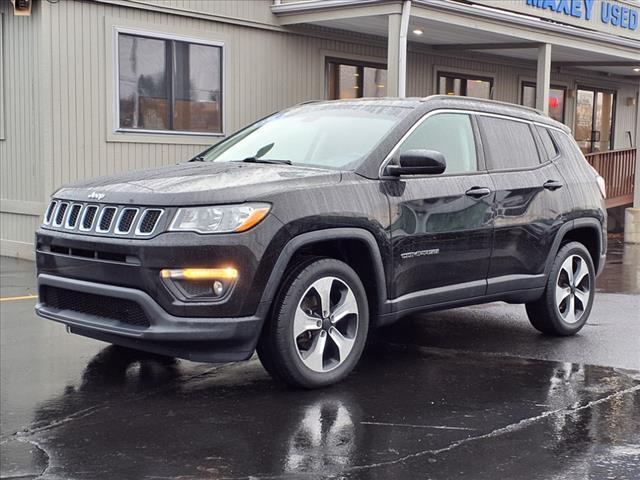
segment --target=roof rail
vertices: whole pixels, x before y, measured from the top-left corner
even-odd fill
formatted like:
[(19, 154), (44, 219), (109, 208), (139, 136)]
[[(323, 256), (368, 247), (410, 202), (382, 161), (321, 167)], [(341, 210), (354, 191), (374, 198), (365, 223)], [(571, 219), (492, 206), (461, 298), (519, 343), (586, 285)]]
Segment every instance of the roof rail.
[(462, 96), (444, 95), (441, 94), (437, 95), (432, 95), (422, 98), (423, 101), (429, 99), (449, 99), (453, 98), (460, 99), (464, 99), (464, 101), (472, 101), (480, 103), (488, 103), (492, 104), (505, 106), (513, 108), (525, 110), (542, 116), (546, 116), (541, 110), (531, 107), (501, 101)]

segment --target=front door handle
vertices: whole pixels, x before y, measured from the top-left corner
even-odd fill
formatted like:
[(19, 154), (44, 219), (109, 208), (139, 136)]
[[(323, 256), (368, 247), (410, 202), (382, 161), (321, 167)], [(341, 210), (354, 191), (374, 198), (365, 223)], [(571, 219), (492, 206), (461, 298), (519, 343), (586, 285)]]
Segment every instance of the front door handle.
[(486, 196), (490, 194), (491, 192), (492, 191), (488, 188), (484, 187), (473, 187), (464, 193), (468, 196), (478, 199)]
[(563, 187), (563, 186), (562, 182), (555, 180), (549, 180), (543, 184), (543, 187), (548, 190), (553, 191)]

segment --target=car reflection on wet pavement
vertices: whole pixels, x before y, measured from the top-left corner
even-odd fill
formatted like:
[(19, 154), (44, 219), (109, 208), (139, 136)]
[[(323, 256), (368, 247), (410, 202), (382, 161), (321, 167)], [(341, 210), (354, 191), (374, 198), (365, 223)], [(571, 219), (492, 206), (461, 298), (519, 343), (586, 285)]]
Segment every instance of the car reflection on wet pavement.
[[(495, 304), (416, 316), (379, 332), (356, 372), (341, 384), (321, 391), (292, 391), (275, 385), (256, 361), (224, 365), (195, 364), (131, 351), (64, 334), (64, 328), (33, 316), (33, 300), (2, 303), (2, 392), (1, 478), (98, 479), (328, 478), (615, 479), (640, 479), (640, 354), (638, 350), (640, 297), (629, 282), (617, 287), (623, 294), (607, 294), (607, 274), (618, 280), (622, 275), (610, 272), (627, 264), (622, 261), (608, 265), (595, 306), (593, 321), (577, 338), (548, 339), (529, 326), (521, 306)], [(2, 298), (33, 289), (33, 263), (3, 259)]]

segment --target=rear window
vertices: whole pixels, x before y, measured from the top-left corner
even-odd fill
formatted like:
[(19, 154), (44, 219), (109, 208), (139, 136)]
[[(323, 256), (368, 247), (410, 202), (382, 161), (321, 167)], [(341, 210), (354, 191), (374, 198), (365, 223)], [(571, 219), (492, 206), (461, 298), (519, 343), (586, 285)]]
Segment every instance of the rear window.
[(528, 123), (496, 117), (477, 116), (480, 125), (488, 170), (518, 169), (535, 167), (541, 163), (531, 128)]
[(553, 159), (560, 153), (554, 141), (551, 136), (549, 129), (539, 126), (535, 126), (538, 132), (542, 141), (543, 147), (547, 155), (548, 159)]

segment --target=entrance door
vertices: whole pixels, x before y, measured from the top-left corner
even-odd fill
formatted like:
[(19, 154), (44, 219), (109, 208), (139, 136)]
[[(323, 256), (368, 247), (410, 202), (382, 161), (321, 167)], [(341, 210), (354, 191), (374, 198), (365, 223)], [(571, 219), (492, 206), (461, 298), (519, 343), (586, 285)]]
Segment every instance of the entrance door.
[(575, 130), (575, 138), (580, 148), (584, 154), (612, 149), (614, 111), (615, 107), (615, 92), (585, 87), (579, 87), (577, 91), (577, 100)]

